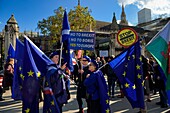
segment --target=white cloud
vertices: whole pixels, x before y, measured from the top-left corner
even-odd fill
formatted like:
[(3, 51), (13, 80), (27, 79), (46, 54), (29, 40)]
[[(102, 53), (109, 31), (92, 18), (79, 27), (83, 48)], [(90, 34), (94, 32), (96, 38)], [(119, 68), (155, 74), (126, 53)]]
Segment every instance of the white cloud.
[(119, 5), (125, 4), (124, 5), (124, 6), (132, 4), (135, 5), (140, 9), (146, 8), (151, 9), (151, 10), (153, 17), (161, 15), (168, 16), (170, 16), (170, 0), (118, 0)]

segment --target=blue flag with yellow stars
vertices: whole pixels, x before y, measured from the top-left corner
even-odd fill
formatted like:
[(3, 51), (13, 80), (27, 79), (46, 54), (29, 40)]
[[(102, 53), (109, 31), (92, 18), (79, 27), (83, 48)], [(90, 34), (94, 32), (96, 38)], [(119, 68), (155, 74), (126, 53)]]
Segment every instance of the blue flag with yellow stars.
[(95, 73), (99, 74), (97, 76), (98, 86), (99, 84), (98, 88), (99, 87), (100, 103), (101, 109), (101, 113), (111, 113), (109, 103), (109, 97), (108, 93), (107, 86), (103, 73), (99, 70)]
[(30, 50), (34, 59), (36, 66), (41, 73), (41, 77), (45, 76), (47, 70), (46, 69), (47, 66), (55, 63), (45, 55), (44, 52), (41, 51), (29, 38), (25, 36), (26, 40), (27, 39), (29, 47), (30, 47)]
[(7, 62), (9, 62), (11, 57), (13, 60), (15, 56), (15, 50), (11, 43), (10, 44), (10, 45), (8, 49), (8, 55), (6, 61)]
[(25, 37), (24, 40), (24, 46), (25, 46), (24, 50), (24, 54), (23, 69), (23, 80), (22, 97), (22, 105), (23, 103), (22, 113), (39, 113), (39, 90), (40, 86), (39, 82), (38, 77), (40, 77), (40, 73), (37, 68), (32, 55), (29, 44), (28, 40)]
[(15, 100), (19, 100), (21, 99), (21, 95), (22, 83), (24, 78), (22, 77), (24, 77), (23, 74), (23, 66), (24, 50), (24, 45), (17, 37), (16, 39), (16, 44), (15, 57), (14, 72), (13, 84), (12, 91), (12, 98)]
[(133, 45), (125, 50), (119, 55), (111, 61), (110, 60), (109, 64), (112, 68), (114, 71), (120, 82), (123, 87), (123, 90), (125, 95), (132, 106), (134, 108), (140, 108), (144, 109), (144, 91), (143, 84), (144, 86), (143, 77), (142, 64), (141, 60), (142, 62), (140, 43), (139, 41)]
[(64, 59), (64, 62), (67, 62), (67, 66), (71, 72), (74, 70), (72, 60), (72, 54), (70, 50), (70, 46), (69, 45), (70, 41), (69, 36), (70, 38), (70, 25), (69, 24), (66, 10), (65, 9), (63, 20), (62, 32), (62, 36), (63, 50), (63, 55), (62, 55)]

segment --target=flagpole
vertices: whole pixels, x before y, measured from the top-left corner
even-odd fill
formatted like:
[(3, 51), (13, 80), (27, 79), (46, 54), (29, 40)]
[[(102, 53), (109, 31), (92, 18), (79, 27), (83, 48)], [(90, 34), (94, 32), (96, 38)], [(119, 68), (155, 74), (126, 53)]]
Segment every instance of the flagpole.
[(62, 56), (62, 52), (63, 44), (62, 39), (61, 37), (61, 42), (60, 53), (59, 66), (60, 68), (61, 66), (61, 62)]
[(99, 68), (98, 70), (102, 69), (104, 67), (108, 64), (108, 62), (106, 63)]

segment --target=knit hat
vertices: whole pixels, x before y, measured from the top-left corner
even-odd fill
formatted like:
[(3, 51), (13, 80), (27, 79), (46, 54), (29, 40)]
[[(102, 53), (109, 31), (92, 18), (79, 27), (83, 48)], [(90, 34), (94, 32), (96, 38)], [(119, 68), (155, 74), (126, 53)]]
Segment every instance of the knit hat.
[(92, 62), (96, 68), (96, 71), (99, 67), (99, 65), (96, 60), (91, 60), (91, 64)]
[(84, 58), (89, 62), (91, 62), (91, 58), (88, 56), (83, 56), (83, 58)]
[(49, 56), (50, 59), (54, 57), (55, 55), (59, 55), (59, 52), (55, 51), (56, 52), (52, 52)]

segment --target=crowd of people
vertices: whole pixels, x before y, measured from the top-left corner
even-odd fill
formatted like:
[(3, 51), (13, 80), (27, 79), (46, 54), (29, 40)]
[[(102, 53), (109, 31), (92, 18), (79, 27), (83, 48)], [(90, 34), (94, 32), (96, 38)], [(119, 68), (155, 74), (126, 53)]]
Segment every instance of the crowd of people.
[[(59, 67), (59, 62), (60, 56), (59, 52), (52, 52), (49, 57), (54, 63), (54, 64), (48, 66), (46, 75), (41, 82), (40, 99), (40, 101), (44, 101), (43, 113), (44, 112), (50, 112), (50, 110), (53, 110), (57, 112), (55, 113), (62, 113), (62, 106), (67, 103), (67, 102), (70, 98), (70, 92), (69, 94), (70, 84), (70, 78), (77, 86), (77, 100), (79, 111), (78, 113), (84, 113), (83, 104), (83, 100), (81, 99), (85, 99), (87, 104), (87, 113), (101, 113), (100, 104), (100, 98), (98, 88), (99, 86), (97, 80), (97, 76), (95, 72), (99, 69), (103, 74), (103, 75), (107, 77), (107, 82), (108, 88), (107, 88), (109, 95), (110, 99), (115, 97), (115, 89), (116, 85), (119, 87), (120, 91), (120, 95), (117, 97), (124, 98), (123, 87), (120, 83), (116, 75), (110, 66), (111, 65), (104, 65), (108, 62), (115, 58), (115, 56), (114, 55), (110, 56), (106, 59), (103, 57), (90, 58), (89, 56), (82, 56), (82, 58), (76, 59), (76, 63), (77, 62), (74, 66), (74, 71), (70, 72), (66, 66), (67, 62), (62, 63), (61, 67), (60, 65)], [(163, 78), (163, 73), (160, 67), (153, 57), (147, 58), (143, 56), (142, 55), (143, 71), (144, 87), (144, 93), (146, 97), (146, 102), (151, 102), (150, 95), (152, 94), (157, 94), (157, 92), (159, 92), (160, 98), (160, 102), (155, 103), (163, 108), (168, 107), (166, 91), (165, 86), (165, 82)], [(11, 59), (10, 61), (5, 64), (4, 69), (3, 89), (8, 90), (10, 86), (12, 90), (12, 85), (14, 70), (14, 59)], [(51, 100), (54, 100), (56, 107), (54, 108), (49, 104)], [(3, 101), (2, 95), (3, 91), (1, 86), (0, 93), (0, 101)], [(41, 90), (43, 91), (43, 97), (42, 99)]]

